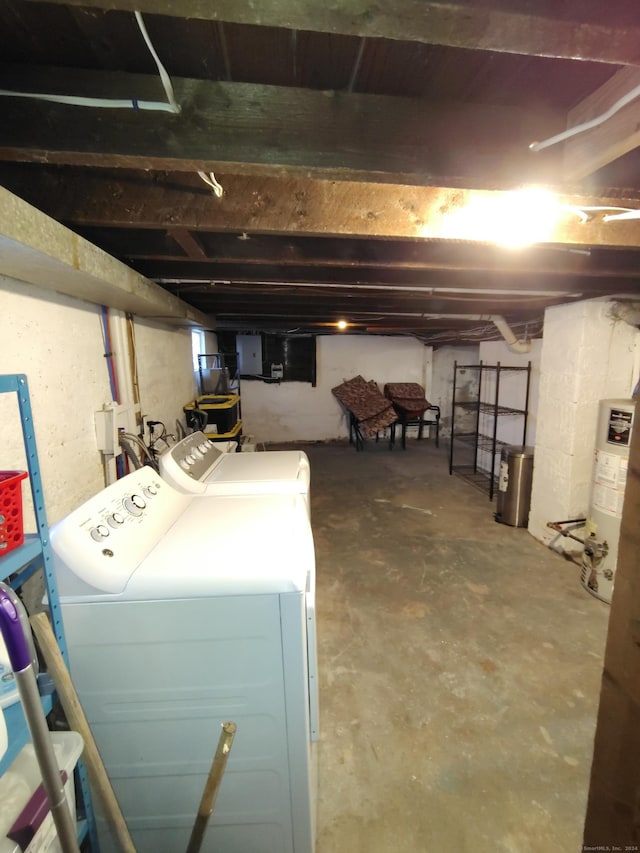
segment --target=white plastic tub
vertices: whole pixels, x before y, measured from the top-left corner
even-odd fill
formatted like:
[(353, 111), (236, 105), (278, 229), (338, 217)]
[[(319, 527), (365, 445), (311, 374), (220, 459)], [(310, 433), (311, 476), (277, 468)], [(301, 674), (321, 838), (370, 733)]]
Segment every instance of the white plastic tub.
[[(40, 772), (33, 746), (30, 742), (21, 751), (8, 769), (0, 779), (0, 853), (20, 853), (21, 847), (7, 836), (16, 820), (42, 783)], [(75, 820), (76, 810), (73, 771), (83, 749), (83, 739), (77, 732), (52, 732), (51, 736), (59, 769), (67, 772), (67, 780), (65, 790), (71, 813)], [(49, 811), (37, 830), (24, 853), (39, 853), (44, 850), (48, 853), (62, 853), (52, 816)]]

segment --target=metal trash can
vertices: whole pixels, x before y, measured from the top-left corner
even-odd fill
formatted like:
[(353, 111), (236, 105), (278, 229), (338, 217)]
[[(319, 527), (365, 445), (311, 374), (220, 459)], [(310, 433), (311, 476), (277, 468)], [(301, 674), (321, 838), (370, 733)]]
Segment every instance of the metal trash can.
[(498, 482), (496, 521), (516, 527), (525, 527), (528, 523), (530, 504), (534, 455), (532, 447), (504, 446), (501, 452), (500, 468)]

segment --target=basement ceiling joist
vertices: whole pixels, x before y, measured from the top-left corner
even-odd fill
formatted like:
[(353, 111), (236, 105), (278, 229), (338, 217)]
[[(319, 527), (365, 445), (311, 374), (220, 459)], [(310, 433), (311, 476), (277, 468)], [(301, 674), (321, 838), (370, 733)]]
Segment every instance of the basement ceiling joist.
[[(492, 324), (470, 319), (502, 313), (520, 334), (540, 331), (545, 307), (586, 297), (636, 297), (640, 291), (640, 220), (604, 222), (602, 211), (578, 216), (572, 207), (640, 208), (640, 160), (636, 155), (638, 106), (631, 103), (611, 124), (535, 154), (529, 146), (607, 108), (636, 80), (640, 61), (640, 29), (635, 2), (491, 0), (392, 0), (384, 6), (358, 0), (326, 5), (310, 0), (87, 0), (60, 3), (0, 1), (0, 53), (0, 87), (15, 91), (166, 100), (132, 10), (141, 10), (152, 41), (173, 82), (181, 109), (179, 115), (44, 103), (16, 96), (3, 98), (4, 121), (0, 134), (0, 184), (152, 280), (224, 328), (330, 333), (340, 312), (360, 331), (415, 335), (438, 344), (492, 335)], [(485, 243), (464, 224), (469, 209), (503, 197), (499, 193), (534, 182), (555, 190), (564, 206), (557, 227), (532, 249), (513, 251)], [(214, 172), (225, 192), (218, 200), (196, 172)]]
[[(549, 110), (499, 106), (491, 104), (434, 104), (416, 99), (343, 92), (329, 93), (295, 88), (174, 78), (172, 82), (181, 111), (179, 115), (163, 112), (127, 110), (102, 110), (17, 97), (11, 99), (11, 121), (5, 124), (0, 141), (0, 160), (55, 163), (63, 165), (149, 169), (175, 171), (223, 170), (237, 174), (310, 177), (419, 185), (438, 182), (444, 174), (469, 186), (481, 174), (483, 186), (507, 187), (527, 182), (552, 182), (559, 178), (559, 163), (554, 155), (533, 155), (528, 146), (533, 140), (552, 135), (563, 128), (564, 116)], [(0, 86), (10, 92), (40, 92), (80, 97), (164, 101), (164, 94), (156, 76), (5, 65), (0, 71)]]
[[(56, 218), (76, 226), (167, 229), (178, 227), (191, 231), (354, 237), (389, 239), (469, 240), (470, 236), (466, 219), (457, 215), (471, 204), (488, 202), (499, 196), (498, 192), (437, 186), (414, 186), (345, 181), (227, 175), (217, 175), (226, 192), (220, 200), (194, 173), (165, 174), (98, 171), (10, 170), (0, 164), (0, 179), (9, 189)], [(605, 224), (599, 219), (584, 223), (569, 209), (555, 229), (549, 242), (578, 246), (626, 247), (640, 245), (640, 219)], [(637, 199), (565, 196), (566, 207), (604, 205), (640, 207)]]
[(607, 4), (585, 4), (583, 0), (566, 0), (556, 10), (554, 2), (532, 3), (525, 0), (496, 0), (489, 6), (472, 1), (398, 0), (384, 4), (355, 0), (343, 0), (339, 3), (325, 4), (310, 0), (261, 0), (257, 3), (246, 0), (53, 0), (64, 5), (111, 10), (139, 11), (154, 14), (258, 26), (281, 27), (294, 30), (338, 33), (366, 38), (381, 38), (437, 44), (470, 49), (594, 61), (617, 64), (640, 64), (640, 33), (633, 3), (612, 0)]
[(244, 264), (312, 267), (316, 269), (340, 267), (356, 270), (374, 268), (380, 270), (391, 269), (495, 272), (499, 274), (533, 274), (546, 278), (569, 276), (594, 277), (609, 282), (614, 278), (636, 278), (638, 257), (634, 251), (612, 251), (594, 246), (588, 249), (542, 245), (511, 252), (492, 244), (463, 242), (452, 240), (387, 239), (374, 241), (356, 237), (342, 237), (335, 239), (321, 235), (303, 236), (259, 233), (190, 231), (184, 227), (163, 229), (82, 225), (75, 221), (74, 228), (89, 240), (94, 241), (116, 256), (131, 260), (193, 260), (211, 264)]

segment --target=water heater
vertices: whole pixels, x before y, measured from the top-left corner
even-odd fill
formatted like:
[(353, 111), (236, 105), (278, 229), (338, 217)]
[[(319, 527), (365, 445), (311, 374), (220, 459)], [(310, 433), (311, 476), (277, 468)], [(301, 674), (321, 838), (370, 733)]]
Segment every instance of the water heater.
[(585, 540), (582, 559), (581, 581), (584, 587), (596, 597), (607, 603), (611, 603), (616, 568), (621, 519), (627, 475), (630, 444), (635, 405), (635, 401), (628, 399), (611, 399), (600, 401), (591, 489), (590, 505), (585, 528)]

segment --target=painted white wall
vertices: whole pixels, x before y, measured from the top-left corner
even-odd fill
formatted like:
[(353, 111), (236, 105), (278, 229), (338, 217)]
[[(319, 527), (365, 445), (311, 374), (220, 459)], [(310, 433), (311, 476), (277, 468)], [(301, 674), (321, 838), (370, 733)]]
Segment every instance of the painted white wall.
[[(526, 367), (530, 361), (531, 366), (526, 440), (526, 444), (533, 446), (535, 442), (540, 379), (540, 367), (542, 348), (542, 338), (531, 341), (531, 349), (529, 353), (523, 354), (512, 352), (504, 341), (489, 341), (480, 343), (479, 358), (485, 364), (501, 365), (501, 367)], [(524, 409), (526, 400), (526, 372), (517, 372), (501, 371), (498, 393), (499, 404), (516, 409)], [(522, 436), (523, 420), (518, 416), (503, 416), (498, 419), (497, 439), (510, 444), (522, 445)], [(495, 386), (494, 375), (489, 374), (486, 390), (486, 399), (495, 400)]]
[[(493, 404), (498, 393), (498, 405), (529, 412), (526, 419), (526, 435), (524, 433), (525, 419), (521, 414), (504, 414), (498, 416), (496, 432), (497, 441), (507, 445), (522, 446), (524, 434), (526, 445), (532, 447), (535, 443), (542, 343), (541, 339), (531, 341), (531, 350), (524, 354), (513, 352), (504, 341), (492, 341), (482, 342), (479, 347), (479, 357), (483, 364), (525, 368), (531, 362), (528, 402), (527, 398), (527, 377), (525, 371), (500, 370), (499, 379), (497, 370), (483, 371), (481, 398)], [(499, 444), (492, 464), (491, 452), (480, 451), (478, 455), (478, 465), (483, 470), (498, 473), (502, 450)], [(492, 437), (494, 428), (494, 416), (481, 411), (479, 426), (480, 433)]]
[(582, 517), (587, 513), (588, 508), (599, 400), (609, 398), (629, 398), (637, 381), (640, 333), (636, 328), (609, 316), (610, 305), (607, 301), (591, 300), (573, 304), (549, 307), (545, 313), (544, 337), (541, 358), (534, 469), (529, 530), (538, 539), (562, 548), (564, 542), (546, 526), (547, 522)]
[[(28, 378), (48, 520), (51, 525), (104, 486), (102, 458), (96, 447), (94, 412), (111, 399), (101, 331), (99, 307), (0, 275), (0, 373), (24, 373)], [(195, 396), (189, 329), (170, 328), (135, 319), (135, 330), (142, 411), (153, 419), (165, 422), (168, 428), (182, 415), (182, 406)], [(0, 470), (27, 470), (15, 394), (0, 395)], [(29, 489), (24, 483), (25, 530), (34, 531)]]
[(191, 333), (189, 329), (171, 328), (142, 319), (135, 318), (136, 348), (140, 390), (141, 413), (146, 417), (163, 422), (169, 433), (176, 433), (175, 423), (177, 418), (184, 423), (183, 406), (193, 400), (196, 394), (196, 383), (192, 368)]
[(315, 388), (308, 383), (287, 382), (271, 384), (244, 379), (241, 388), (243, 434), (252, 436), (255, 442), (315, 441), (345, 438), (348, 434), (348, 422), (337, 400), (330, 389), (360, 373), (366, 380), (375, 380), (381, 389), (385, 382), (417, 382), (428, 389), (431, 385), (432, 349), (410, 337), (336, 335), (318, 337), (316, 354), (317, 366), (317, 384)]
[[(542, 340), (533, 340), (530, 353), (524, 354), (513, 353), (504, 341), (489, 341), (474, 345), (442, 347), (434, 351), (433, 370), (432, 401), (441, 406), (441, 435), (447, 437), (451, 434), (452, 401), (454, 362), (458, 364), (456, 395), (458, 401), (477, 401), (479, 371), (461, 369), (460, 365), (478, 365), (481, 359), (485, 364), (515, 367), (525, 367), (531, 360), (531, 377), (529, 397), (527, 428), (527, 443), (532, 445), (535, 439), (536, 413), (539, 384), (539, 369), (542, 346)], [(519, 372), (508, 372), (501, 372), (500, 379), (499, 400), (501, 405), (522, 409), (525, 403), (526, 389), (526, 374)], [(523, 418), (512, 416), (498, 418), (497, 440), (520, 446), (522, 439)], [(476, 428), (476, 412), (458, 407), (456, 411), (456, 433), (474, 432)], [(483, 372), (483, 399), (495, 399), (495, 373)], [(487, 415), (481, 415), (480, 430), (489, 435), (493, 435), (493, 418)], [(478, 458), (480, 467), (491, 470), (491, 455), (480, 452)], [(499, 452), (496, 456), (496, 471), (499, 460)]]
[[(454, 368), (454, 363), (463, 364), (477, 364), (479, 360), (479, 349), (478, 344), (462, 346), (446, 346), (433, 350), (433, 377), (430, 392), (426, 393), (429, 401), (441, 408), (440, 436), (448, 437), (451, 433), (452, 399)], [(457, 399), (475, 399), (477, 386), (474, 373), (470, 372), (464, 375), (458, 374), (458, 383), (462, 378), (462, 384), (459, 384), (456, 393)], [(456, 412), (456, 430), (467, 431), (459, 419), (461, 412)]]

